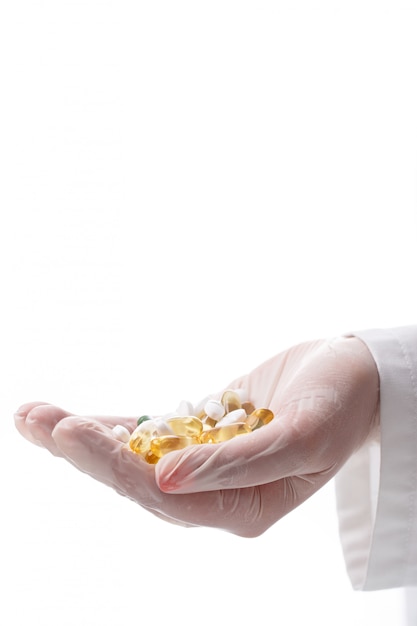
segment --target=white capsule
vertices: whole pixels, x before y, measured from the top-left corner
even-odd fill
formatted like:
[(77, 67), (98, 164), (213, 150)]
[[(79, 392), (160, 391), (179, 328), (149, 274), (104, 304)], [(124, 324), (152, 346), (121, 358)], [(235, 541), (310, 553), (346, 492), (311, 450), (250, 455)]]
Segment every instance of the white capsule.
[(164, 418), (159, 417), (153, 420), (153, 423), (155, 427), (156, 436), (171, 435), (175, 434), (173, 430), (171, 429), (167, 423)]
[(245, 421), (247, 416), (245, 410), (243, 409), (235, 409), (227, 414), (219, 421), (218, 425), (221, 426), (228, 424), (231, 424), (239, 422), (243, 422)]
[(162, 417), (154, 417), (151, 419), (141, 422), (139, 426), (135, 429), (134, 433), (147, 433), (149, 436), (154, 437), (165, 435), (170, 435), (174, 434), (170, 427), (168, 426), (166, 420), (166, 416)]
[(182, 400), (179, 404), (175, 412), (178, 416), (185, 416), (194, 415), (194, 407), (193, 405), (190, 401), (186, 400)]
[(217, 421), (223, 417), (225, 413), (225, 408), (221, 402), (216, 400), (211, 399), (204, 405), (204, 411), (207, 416)]
[(130, 438), (130, 433), (128, 429), (122, 425), (116, 425), (112, 430), (113, 433), (116, 439), (124, 443), (128, 443), (128, 442)]
[(212, 399), (212, 396), (206, 396), (195, 405), (194, 408), (192, 415), (199, 417), (202, 412), (204, 412), (204, 408), (207, 402)]

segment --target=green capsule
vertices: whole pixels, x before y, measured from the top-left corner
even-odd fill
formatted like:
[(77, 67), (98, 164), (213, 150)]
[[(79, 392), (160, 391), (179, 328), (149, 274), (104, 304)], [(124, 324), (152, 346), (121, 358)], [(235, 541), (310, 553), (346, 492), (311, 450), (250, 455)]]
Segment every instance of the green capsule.
[(137, 426), (139, 426), (142, 422), (147, 421), (152, 419), (151, 417), (147, 415), (142, 415), (144, 416), (139, 417), (137, 421)]

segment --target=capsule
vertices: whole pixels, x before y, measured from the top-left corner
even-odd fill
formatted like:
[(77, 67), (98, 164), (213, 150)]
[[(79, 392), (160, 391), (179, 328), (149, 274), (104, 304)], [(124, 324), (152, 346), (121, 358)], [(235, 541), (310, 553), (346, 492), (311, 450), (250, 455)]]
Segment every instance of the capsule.
[(220, 443), (231, 439), (238, 435), (252, 432), (250, 426), (244, 422), (236, 422), (238, 423), (228, 424), (224, 426), (217, 426), (209, 430), (203, 431), (199, 439), (201, 443)]
[(211, 398), (210, 396), (206, 396), (195, 405), (194, 409), (193, 414), (201, 419), (205, 418), (206, 413), (205, 415), (204, 409), (205, 405)]
[(145, 455), (150, 449), (150, 443), (152, 439), (158, 436), (170, 434), (174, 434), (165, 421), (160, 418), (155, 419), (143, 420), (140, 425), (136, 427), (136, 428), (131, 435), (129, 441), (129, 447), (137, 454)]
[(145, 421), (148, 421), (152, 419), (152, 417), (148, 415), (141, 415), (137, 420), (137, 426), (141, 426), (139, 425)]
[(205, 416), (202, 421), (203, 423), (203, 429), (206, 430), (215, 427), (217, 424), (217, 420), (207, 416)]
[(222, 394), (221, 402), (225, 408), (225, 412), (228, 413), (234, 410), (241, 408), (241, 401), (239, 395), (235, 391), (231, 390), (227, 390)]
[(252, 428), (258, 428), (271, 422), (274, 418), (274, 413), (270, 409), (264, 408), (255, 409), (249, 417), (248, 415), (248, 419), (253, 419), (258, 418), (258, 424)]
[(201, 433), (203, 429), (203, 422), (195, 416), (190, 416), (186, 415), (186, 416), (173, 417), (168, 419), (167, 422), (168, 425), (175, 435), (182, 436), (192, 436), (198, 437)]
[(134, 453), (145, 455), (150, 448), (150, 442), (154, 435), (151, 430), (145, 431), (137, 428), (132, 434), (129, 440), (129, 446)]
[(176, 410), (176, 414), (179, 416), (184, 415), (193, 415), (194, 413), (194, 409), (193, 405), (190, 401), (186, 400), (182, 400), (179, 404)]
[(227, 424), (231, 424), (239, 422), (247, 422), (247, 415), (244, 409), (240, 408), (241, 409), (236, 409), (226, 414), (217, 424), (220, 428), (221, 427)]
[(154, 454), (150, 449), (144, 456), (145, 461), (149, 464), (155, 464), (159, 461), (159, 457)]
[(128, 443), (130, 438), (130, 432), (127, 428), (122, 425), (117, 425), (113, 427), (112, 431), (116, 439), (124, 443)]
[(195, 437), (172, 435), (166, 435), (164, 436), (156, 437), (151, 440), (150, 447), (150, 451), (156, 457), (160, 458), (169, 452), (182, 449), (192, 444), (199, 443), (199, 439)]
[(255, 411), (256, 407), (255, 406), (252, 402), (248, 401), (242, 403), (242, 407), (246, 412), (248, 416)]
[(248, 414), (244, 421), (250, 426), (251, 430), (255, 430), (257, 428), (263, 425), (260, 421), (258, 416), (253, 412), (252, 412)]
[(221, 419), (225, 414), (225, 408), (222, 402), (215, 400), (211, 399), (206, 403), (204, 407), (204, 411), (207, 416), (213, 420), (217, 421)]

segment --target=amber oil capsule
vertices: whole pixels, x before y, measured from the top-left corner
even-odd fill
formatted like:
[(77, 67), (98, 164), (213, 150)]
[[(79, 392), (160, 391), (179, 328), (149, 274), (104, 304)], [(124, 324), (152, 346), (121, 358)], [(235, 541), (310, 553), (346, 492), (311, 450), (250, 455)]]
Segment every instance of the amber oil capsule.
[(132, 433), (129, 440), (129, 446), (135, 453), (144, 455), (150, 450), (150, 442), (153, 437), (166, 433), (160, 432), (161, 425), (169, 432), (171, 432), (166, 425), (160, 420), (148, 419), (150, 420), (143, 420), (141, 423)]
[(241, 401), (239, 395), (235, 391), (231, 390), (227, 390), (222, 394), (221, 402), (225, 408), (225, 412), (228, 413), (234, 410), (241, 408)]
[(203, 421), (203, 427), (206, 431), (208, 428), (212, 428), (216, 426), (217, 422), (215, 419), (208, 416), (206, 416)]
[(260, 422), (260, 421), (258, 416), (253, 412), (252, 412), (247, 415), (247, 416), (244, 421), (249, 425), (252, 430), (254, 430), (258, 427), (262, 426), (264, 424)]
[(200, 436), (200, 443), (220, 443), (231, 439), (238, 435), (250, 433), (252, 430), (249, 425), (244, 422), (236, 422), (238, 423), (228, 424), (224, 426), (217, 426), (209, 430), (203, 432)]
[(255, 406), (252, 402), (248, 401), (242, 403), (242, 408), (246, 411), (247, 415), (249, 415), (254, 412), (256, 408)]
[(154, 454), (150, 449), (144, 456), (145, 461), (149, 464), (155, 464), (159, 461), (159, 457)]
[(182, 436), (194, 436), (198, 437), (201, 433), (203, 429), (203, 424), (201, 420), (194, 416), (181, 416), (177, 417), (167, 418), (167, 423), (168, 425), (175, 435)]
[(164, 435), (166, 436), (156, 437), (151, 440), (150, 447), (151, 452), (157, 457), (159, 458), (172, 451), (179, 450), (193, 444), (199, 443), (199, 439), (195, 437), (172, 435)]
[(133, 452), (144, 455), (149, 450), (150, 444), (153, 434), (151, 431), (137, 431), (137, 428), (132, 434), (129, 441), (129, 446)]
[(258, 424), (252, 428), (258, 428), (271, 422), (274, 418), (274, 413), (269, 409), (263, 408), (259, 408), (254, 410), (251, 415), (247, 417), (250, 421), (250, 419), (258, 418)]

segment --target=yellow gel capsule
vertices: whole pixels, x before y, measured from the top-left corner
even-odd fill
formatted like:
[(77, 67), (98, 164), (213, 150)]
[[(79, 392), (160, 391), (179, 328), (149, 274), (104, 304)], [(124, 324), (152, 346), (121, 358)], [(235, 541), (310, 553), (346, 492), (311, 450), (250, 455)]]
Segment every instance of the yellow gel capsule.
[(179, 450), (193, 444), (199, 443), (199, 439), (195, 437), (172, 435), (166, 435), (153, 438), (150, 445), (151, 452), (159, 458), (172, 451)]
[(145, 461), (150, 464), (155, 464), (159, 461), (159, 457), (154, 454), (150, 449), (144, 456)]
[(238, 435), (253, 432), (249, 425), (244, 422), (237, 422), (232, 424), (228, 424), (224, 426), (217, 426), (209, 430), (204, 431), (200, 436), (200, 443), (220, 443), (231, 439)]
[(201, 433), (203, 429), (203, 422), (198, 418), (194, 416), (178, 416), (178, 417), (167, 418), (167, 423), (175, 435), (182, 436), (192, 436), (198, 437)]
[(258, 416), (253, 412), (249, 414), (248, 414), (245, 420), (245, 424), (246, 423), (250, 426), (251, 430), (255, 430), (259, 426), (263, 425), (260, 421)]
[(246, 412), (248, 416), (254, 412), (256, 408), (254, 404), (252, 402), (248, 401), (242, 403), (242, 407)]
[(152, 438), (173, 433), (173, 432), (168, 426), (166, 420), (160, 418), (143, 421), (133, 432), (130, 437), (129, 445), (132, 450), (138, 454), (145, 455), (150, 449), (150, 442)]
[(218, 421), (208, 416), (206, 416), (203, 422), (203, 427), (205, 430), (215, 427)]
[(254, 410), (250, 416), (248, 416), (248, 419), (253, 420), (256, 418), (259, 420), (256, 426), (252, 428), (258, 428), (271, 422), (274, 418), (274, 414), (271, 410), (264, 408), (259, 408)]
[(144, 455), (148, 452), (150, 448), (150, 444), (151, 440), (154, 435), (152, 429), (142, 430), (138, 426), (133, 432), (130, 438), (129, 442), (129, 446), (133, 452)]
[(240, 398), (238, 394), (232, 390), (227, 390), (222, 394), (221, 402), (225, 408), (225, 412), (228, 413), (234, 410), (241, 408), (241, 402)]

